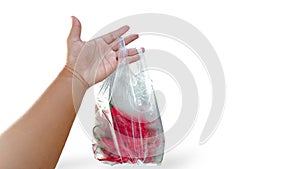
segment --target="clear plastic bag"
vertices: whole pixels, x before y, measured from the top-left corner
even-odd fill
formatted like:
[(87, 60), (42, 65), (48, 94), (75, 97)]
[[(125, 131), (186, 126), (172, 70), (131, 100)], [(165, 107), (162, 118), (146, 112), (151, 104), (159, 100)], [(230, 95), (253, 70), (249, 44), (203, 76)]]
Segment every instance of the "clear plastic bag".
[(141, 49), (138, 49), (140, 57), (140, 60), (136, 64), (138, 69), (137, 73), (133, 73), (129, 66), (125, 44), (123, 39), (119, 39), (119, 45), (118, 66), (115, 72), (100, 84), (100, 89), (97, 98), (95, 109), (95, 125), (93, 129), (94, 140), (93, 149), (96, 159), (103, 162), (111, 165), (120, 164), (153, 165), (157, 165), (161, 164), (163, 158), (165, 138), (164, 137), (163, 128), (157, 103), (155, 94), (152, 86), (152, 82), (147, 72), (146, 68), (145, 59)]

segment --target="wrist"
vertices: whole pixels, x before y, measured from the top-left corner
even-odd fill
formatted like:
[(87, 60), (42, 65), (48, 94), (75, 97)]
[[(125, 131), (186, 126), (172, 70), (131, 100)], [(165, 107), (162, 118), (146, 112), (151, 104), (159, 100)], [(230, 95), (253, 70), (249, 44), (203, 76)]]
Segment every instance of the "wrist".
[(65, 84), (69, 84), (63, 88), (65, 88), (65, 90), (71, 90), (73, 102), (73, 105), (76, 112), (78, 111), (81, 104), (82, 99), (86, 91), (86, 90), (90, 87), (86, 84), (76, 76), (75, 77), (75, 73), (71, 70), (64, 67), (60, 73), (57, 78), (58, 81), (62, 81)]
[(73, 84), (75, 80), (76, 81), (80, 83), (81, 83), (81, 85), (87, 90), (90, 86), (88, 82), (87, 84), (87, 81), (77, 72), (72, 68), (70, 66), (66, 65), (65, 66), (63, 69), (63, 71), (65, 71), (67, 76), (69, 76), (73, 78)]

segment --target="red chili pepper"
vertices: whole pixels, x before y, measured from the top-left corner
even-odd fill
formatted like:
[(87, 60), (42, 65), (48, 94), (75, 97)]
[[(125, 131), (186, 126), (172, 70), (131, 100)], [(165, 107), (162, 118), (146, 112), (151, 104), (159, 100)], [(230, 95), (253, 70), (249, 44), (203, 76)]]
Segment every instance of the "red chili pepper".
[(148, 156), (150, 154), (155, 154), (156, 147), (160, 146), (160, 139), (154, 139), (152, 143), (148, 143), (146, 138), (155, 137), (157, 131), (151, 127), (152, 122), (140, 122), (144, 119), (138, 119), (138, 118), (125, 113), (118, 110), (110, 103), (110, 111), (112, 116), (114, 129), (115, 130), (120, 156), (119, 156), (114, 142), (112, 138), (101, 138), (99, 144), (101, 145), (102, 151), (105, 157), (100, 159), (98, 158), (99, 161), (107, 161), (117, 163), (135, 163), (139, 160), (149, 163), (154, 162), (154, 157)]

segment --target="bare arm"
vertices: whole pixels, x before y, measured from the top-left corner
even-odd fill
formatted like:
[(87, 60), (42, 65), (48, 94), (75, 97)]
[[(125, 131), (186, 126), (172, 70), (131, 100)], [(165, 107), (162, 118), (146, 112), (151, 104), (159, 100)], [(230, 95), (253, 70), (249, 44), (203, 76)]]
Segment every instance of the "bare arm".
[[(89, 86), (104, 79), (115, 70), (117, 63), (116, 59), (118, 46), (114, 45), (115, 40), (128, 31), (129, 27), (125, 26), (113, 32), (91, 41), (85, 42), (80, 39), (81, 25), (78, 19), (73, 16), (72, 28), (68, 40), (68, 46), (67, 67), (63, 68), (61, 72), (43, 94), (29, 110), (16, 122), (8, 129), (0, 135), (0, 168), (4, 168), (8, 169), (13, 168), (27, 168), (31, 169), (40, 168), (55, 168), (71, 128), (77, 112), (85, 92)], [(136, 50), (132, 49), (128, 50), (131, 61), (135, 61), (139, 59)], [(128, 44), (138, 38), (138, 35), (130, 35), (124, 39)]]
[[(62, 70), (60, 74), (37, 101), (28, 111), (28, 112), (4, 133), (0, 136), (0, 168), (54, 168), (58, 160), (76, 115), (72, 99), (72, 74), (66, 70)], [(78, 85), (77, 92), (79, 98), (82, 98), (87, 88), (82, 85)]]

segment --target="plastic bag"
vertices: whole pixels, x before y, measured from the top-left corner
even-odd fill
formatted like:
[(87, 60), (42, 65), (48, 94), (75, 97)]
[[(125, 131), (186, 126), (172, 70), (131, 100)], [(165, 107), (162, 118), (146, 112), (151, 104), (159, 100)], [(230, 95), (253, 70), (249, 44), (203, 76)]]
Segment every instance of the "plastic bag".
[(95, 157), (98, 160), (111, 165), (120, 164), (153, 165), (158, 165), (162, 162), (164, 150), (164, 145), (165, 141), (163, 132), (163, 128), (157, 103), (155, 94), (152, 86), (152, 82), (147, 72), (145, 64), (145, 59), (141, 49), (138, 49), (140, 57), (140, 60), (136, 63), (138, 71), (135, 75), (132, 71), (129, 66), (125, 44), (123, 39), (119, 39), (119, 45), (118, 66), (115, 72), (100, 84), (100, 88), (95, 107), (95, 126), (93, 129), (94, 140), (93, 149)]

